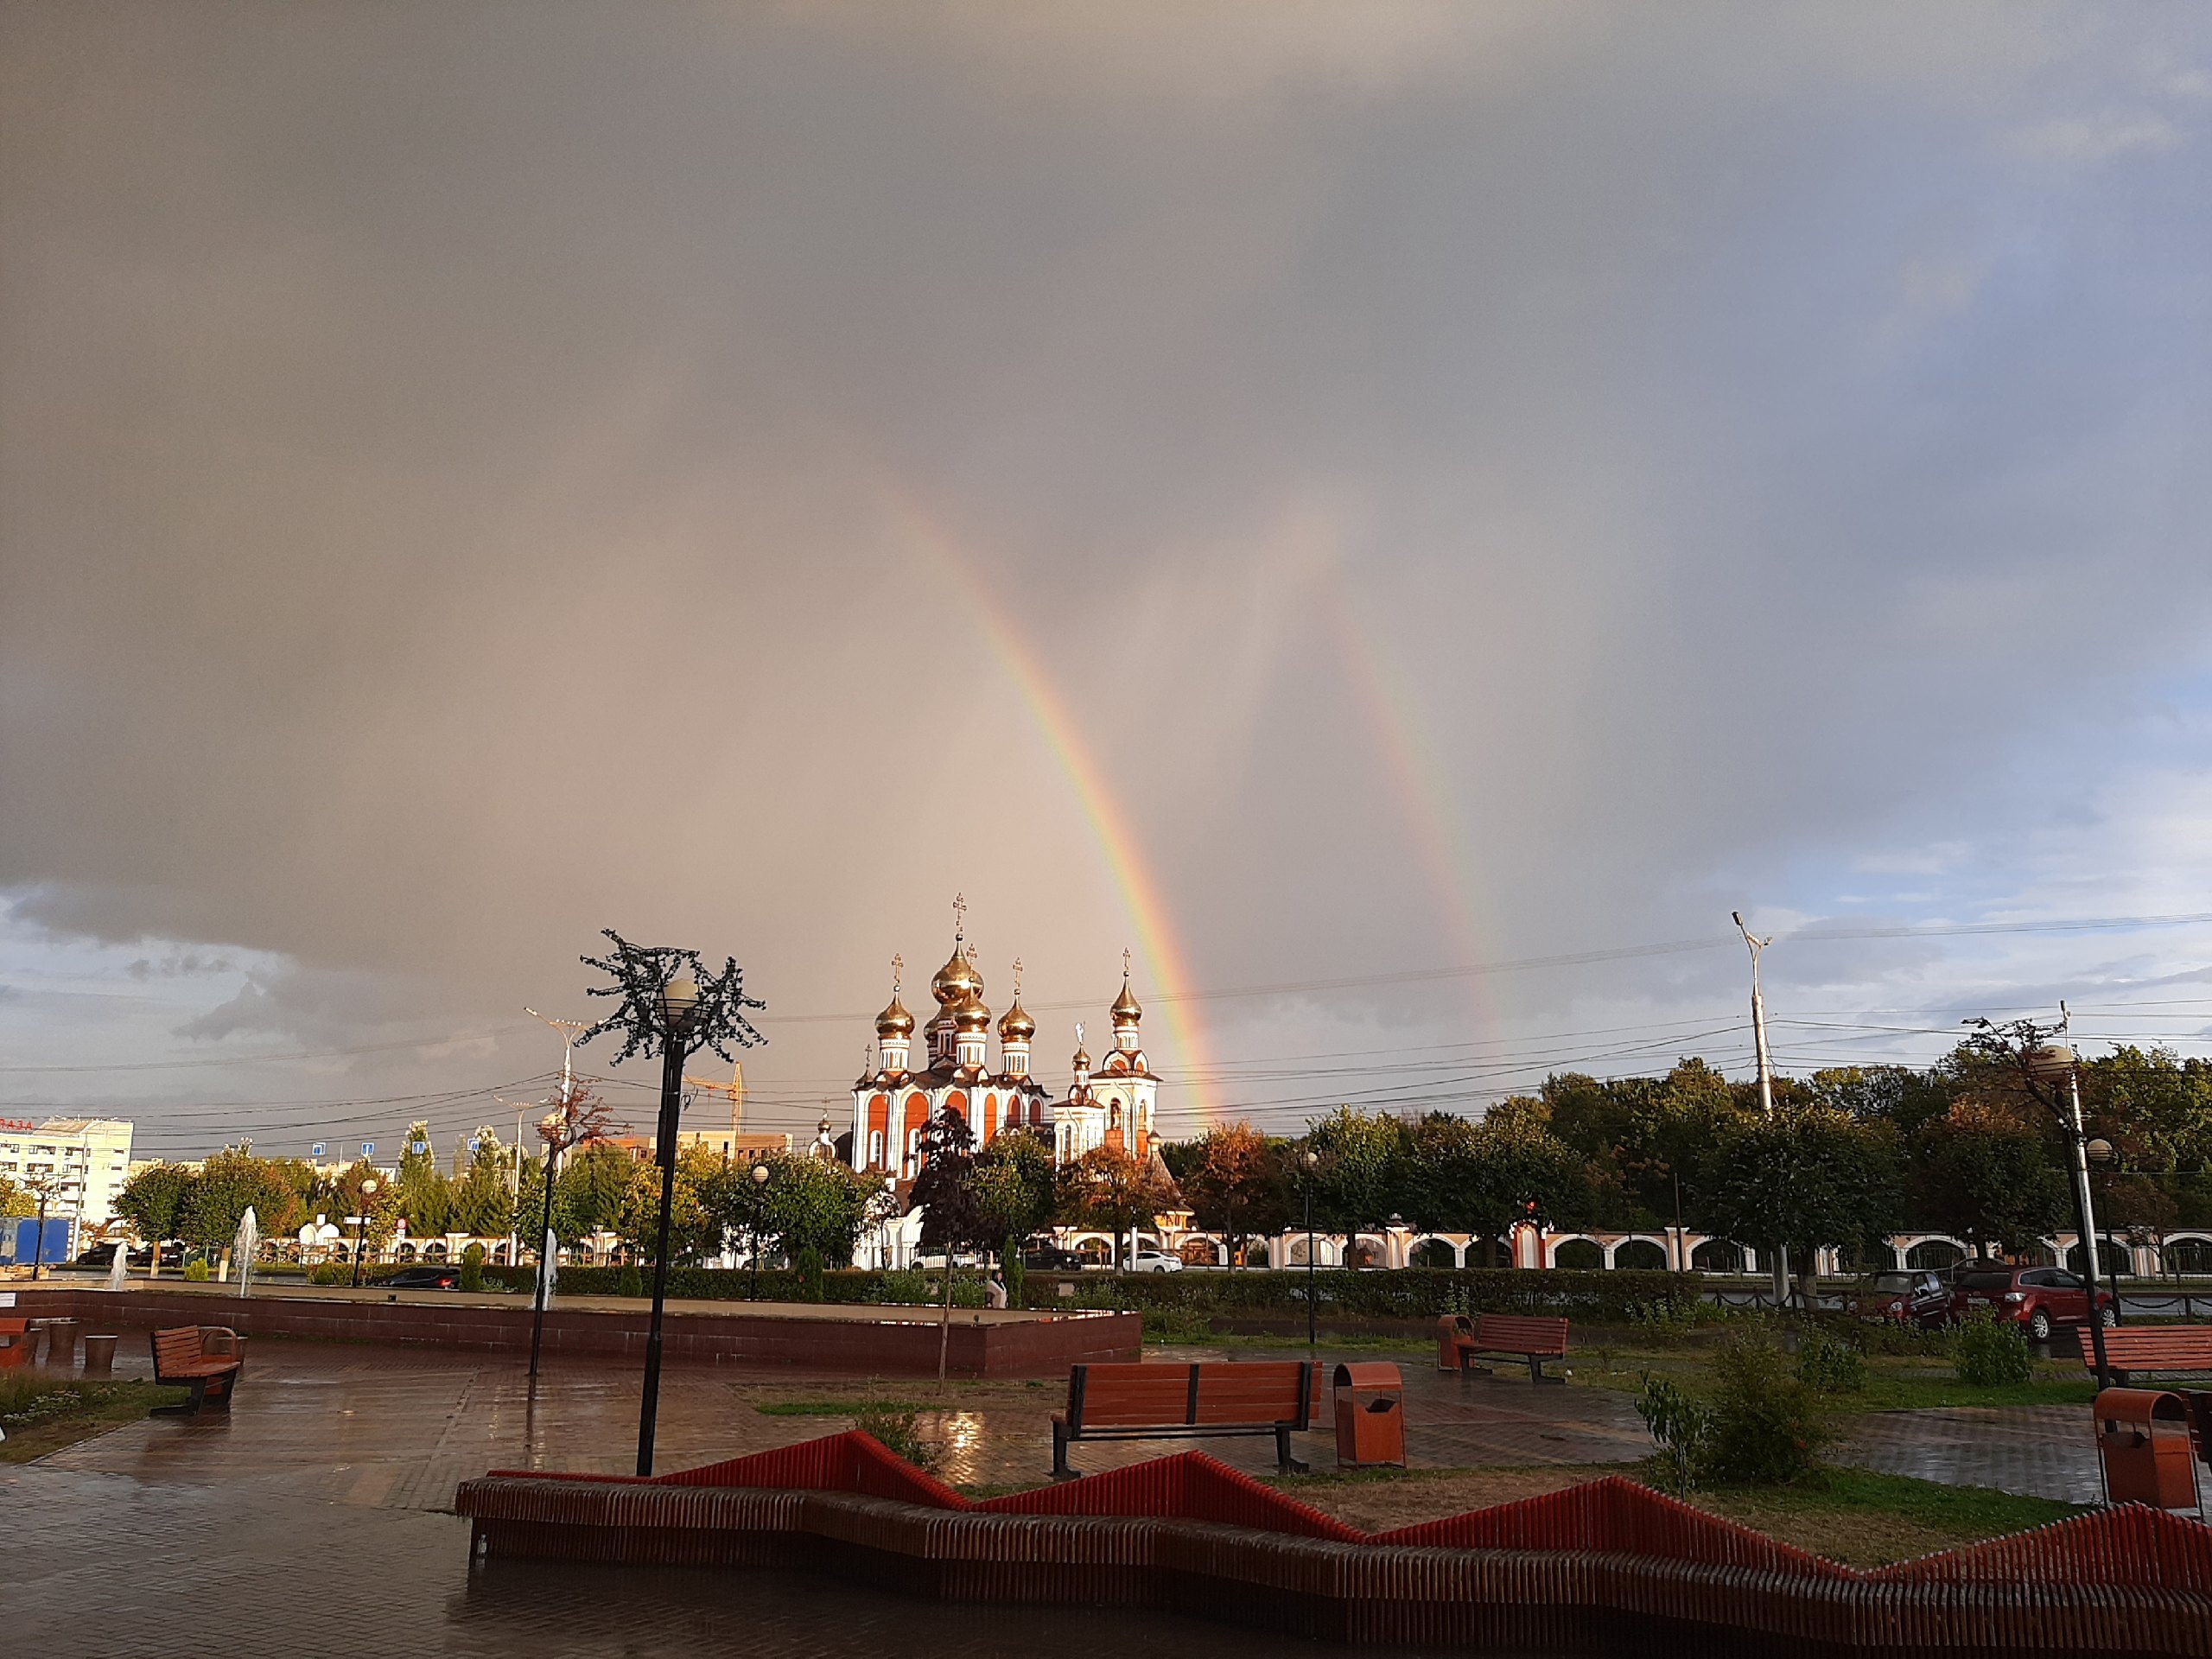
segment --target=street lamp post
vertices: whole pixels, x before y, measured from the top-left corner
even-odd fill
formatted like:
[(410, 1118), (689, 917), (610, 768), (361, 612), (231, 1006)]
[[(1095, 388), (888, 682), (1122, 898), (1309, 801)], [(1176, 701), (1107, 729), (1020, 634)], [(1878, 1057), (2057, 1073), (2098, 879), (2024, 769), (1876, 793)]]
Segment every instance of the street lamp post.
[(765, 1164), (756, 1164), (751, 1168), (749, 1178), (755, 1190), (754, 1202), (751, 1206), (751, 1248), (750, 1252), (751, 1281), (749, 1300), (758, 1301), (760, 1244), (760, 1207), (765, 1197), (765, 1186), (770, 1178), (770, 1172)]
[(744, 1014), (765, 1005), (743, 995), (741, 969), (729, 957), (719, 973), (708, 973), (696, 950), (637, 945), (607, 929), (613, 950), (604, 958), (584, 957), (584, 963), (609, 976), (613, 983), (589, 988), (588, 995), (620, 999), (615, 1010), (578, 1036), (579, 1046), (609, 1030), (624, 1033), (616, 1064), (642, 1051), (658, 1047), (664, 1063), (656, 1149), (661, 1179), (653, 1289), (639, 1426), (637, 1472), (642, 1478), (652, 1473), (663, 1342), (663, 1327), (684, 1061), (696, 1047), (709, 1047), (727, 1060), (732, 1046), (751, 1046), (763, 1040)]
[(1319, 1155), (1309, 1147), (1302, 1153), (1300, 1161), (1304, 1175), (1305, 1231), (1307, 1246), (1308, 1283), (1307, 1294), (1310, 1353), (1318, 1348), (1317, 1302), (1318, 1288), (1313, 1207), (1313, 1177), (1319, 1161)]
[(652, 1475), (663, 1344), (663, 1321), (671, 1240), (672, 1202), (680, 1120), (683, 1070), (692, 1020), (697, 1011), (699, 995), (696, 982), (681, 976), (664, 982), (660, 993), (664, 1062), (656, 1150), (661, 1177), (654, 1273), (636, 1470), (640, 1478)]
[[(2065, 1081), (2068, 1090), (2068, 1110), (2060, 1117), (2069, 1141), (2077, 1228), (2083, 1255), (2084, 1276), (2088, 1286), (2088, 1318), (2094, 1368), (2100, 1390), (2111, 1386), (2101, 1313), (2095, 1301), (2101, 1276), (2093, 1199), (2088, 1179), (2088, 1141), (2081, 1103), (2077, 1058), (2069, 1043), (2044, 1043), (2029, 1052), (2027, 1058), (2031, 1073), (2046, 1082)], [(2119, 1308), (2116, 1281), (2113, 1293), (2115, 1318)]]
[(364, 1180), (361, 1185), (359, 1211), (354, 1218), (356, 1236), (352, 1280), (352, 1287), (360, 1287), (365, 1227), (368, 1222), (370, 1202), (378, 1187), (378, 1183), (372, 1177)]

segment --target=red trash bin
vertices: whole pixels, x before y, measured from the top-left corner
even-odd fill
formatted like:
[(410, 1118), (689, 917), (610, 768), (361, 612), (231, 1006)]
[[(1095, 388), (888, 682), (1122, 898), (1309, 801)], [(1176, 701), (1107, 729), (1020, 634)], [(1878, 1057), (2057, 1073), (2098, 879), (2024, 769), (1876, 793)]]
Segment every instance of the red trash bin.
[(1338, 1364), (1334, 1377), (1338, 1466), (1344, 1468), (1389, 1465), (1404, 1467), (1406, 1463), (1402, 1378), (1398, 1365), (1383, 1362)]
[(2096, 1437), (2107, 1503), (2140, 1503), (2164, 1510), (2196, 1510), (2199, 1503), (2187, 1408), (2179, 1395), (2171, 1391), (2115, 1388), (2101, 1391), (2093, 1407)]

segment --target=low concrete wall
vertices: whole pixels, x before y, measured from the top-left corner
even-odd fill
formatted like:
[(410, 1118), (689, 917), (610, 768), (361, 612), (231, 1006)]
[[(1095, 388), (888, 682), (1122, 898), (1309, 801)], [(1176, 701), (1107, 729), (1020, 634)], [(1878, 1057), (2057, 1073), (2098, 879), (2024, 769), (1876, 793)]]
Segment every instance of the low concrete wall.
[[(191, 1324), (226, 1325), (245, 1335), (388, 1344), (416, 1344), (526, 1355), (530, 1345), (532, 1313), (525, 1298), (504, 1306), (461, 1300), (330, 1299), (259, 1293), (245, 1299), (196, 1290), (54, 1288), (19, 1287), (14, 1314), (32, 1318), (73, 1317), (87, 1331), (142, 1330)], [(935, 1375), (940, 1339), (937, 1320), (916, 1311), (903, 1317), (801, 1317), (671, 1312), (664, 1317), (664, 1355), (672, 1362), (728, 1363), (873, 1375)], [(1141, 1322), (1135, 1313), (1077, 1313), (995, 1317), (981, 1323), (968, 1310), (953, 1310), (947, 1369), (960, 1377), (1064, 1376), (1073, 1363), (1134, 1360), (1138, 1357)], [(543, 1340), (546, 1355), (644, 1359), (650, 1309), (566, 1308), (557, 1303), (547, 1312)]]

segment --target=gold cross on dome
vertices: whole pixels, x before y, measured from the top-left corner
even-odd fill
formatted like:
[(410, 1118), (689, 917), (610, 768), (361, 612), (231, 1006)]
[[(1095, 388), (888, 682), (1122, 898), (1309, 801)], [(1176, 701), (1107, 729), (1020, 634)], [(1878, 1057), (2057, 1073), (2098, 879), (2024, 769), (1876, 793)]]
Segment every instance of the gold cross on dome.
[(1020, 997), (1023, 967), (1022, 960), (1017, 957), (1012, 963), (1013, 987), (1013, 993), (1017, 1001)]
[(893, 984), (894, 998), (901, 989), (903, 969), (903, 954), (895, 954), (891, 960), (891, 966), (893, 976)]
[(1126, 981), (1131, 975), (1132, 954), (1130, 950), (1125, 949), (1123, 955), (1124, 976)]
[(967, 908), (963, 893), (957, 893), (951, 906), (955, 916), (956, 925), (956, 939), (964, 938), (964, 915)]

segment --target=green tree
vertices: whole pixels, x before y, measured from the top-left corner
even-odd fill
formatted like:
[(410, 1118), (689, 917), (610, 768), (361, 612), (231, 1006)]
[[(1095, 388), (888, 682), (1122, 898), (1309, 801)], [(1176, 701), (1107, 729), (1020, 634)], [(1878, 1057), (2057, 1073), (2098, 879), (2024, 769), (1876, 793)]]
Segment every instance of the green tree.
[(395, 1181), (397, 1205), (411, 1234), (420, 1237), (435, 1237), (454, 1230), (451, 1181), (439, 1166), (429, 1124), (419, 1121), (408, 1127)]
[(1788, 1245), (1799, 1253), (1802, 1266), (1816, 1246), (1837, 1246), (1864, 1260), (1901, 1218), (1901, 1194), (1893, 1133), (1885, 1125), (1869, 1124), (1831, 1107), (1795, 1106), (1737, 1122), (1720, 1135), (1692, 1199), (1692, 1218), (1702, 1230), (1758, 1248), (1770, 1256)]
[[(709, 1192), (726, 1168), (726, 1160), (711, 1149), (695, 1143), (677, 1149), (671, 1208), (670, 1253), (672, 1264), (695, 1265), (723, 1251), (724, 1226), (709, 1203)], [(650, 1261), (657, 1246), (662, 1174), (657, 1160), (635, 1162), (615, 1227), (625, 1246), (640, 1261)]]
[(617, 1230), (639, 1162), (621, 1147), (605, 1141), (590, 1141), (563, 1159), (555, 1184), (555, 1231), (563, 1240), (579, 1240), (598, 1232)]
[(2029, 1250), (2065, 1224), (2071, 1210), (2067, 1179), (2044, 1135), (2011, 1113), (1962, 1100), (1943, 1117), (1926, 1123), (1914, 1138), (1910, 1209), (1916, 1219), (1982, 1247), (1993, 1241), (2011, 1253)]
[[(0, 1218), (10, 1219), (32, 1217), (37, 1212), (35, 1196), (5, 1176), (0, 1176)], [(122, 1212), (118, 1201), (118, 1214)]]
[(297, 1229), (305, 1207), (280, 1168), (243, 1147), (228, 1147), (206, 1160), (182, 1205), (179, 1235), (187, 1242), (213, 1249), (231, 1244), (246, 1208), (253, 1207), (262, 1234), (271, 1236)]
[(1313, 1176), (1315, 1211), (1324, 1226), (1351, 1239), (1360, 1229), (1379, 1230), (1403, 1200), (1406, 1129), (1396, 1118), (1357, 1111), (1341, 1105), (1311, 1126), (1305, 1143), (1320, 1160)]
[(154, 1245), (181, 1236), (182, 1214), (195, 1179), (194, 1173), (181, 1165), (160, 1162), (148, 1165), (129, 1178), (115, 1200), (116, 1213), (130, 1222), (141, 1237)]
[(451, 1186), (448, 1207), (449, 1227), (480, 1238), (507, 1233), (513, 1223), (512, 1153), (500, 1145), (488, 1129), (481, 1129), (476, 1136), (477, 1144), (462, 1177)]
[(1014, 1249), (1051, 1219), (1058, 1198), (1052, 1148), (1042, 1135), (1024, 1132), (1001, 1132), (976, 1158), (975, 1185), (983, 1227), (993, 1241)]
[(809, 1250), (828, 1266), (849, 1265), (861, 1233), (885, 1217), (891, 1204), (889, 1184), (881, 1177), (855, 1171), (836, 1160), (779, 1153), (762, 1160), (771, 1173), (765, 1184), (753, 1182), (749, 1160), (729, 1163), (717, 1179), (710, 1203), (729, 1230), (746, 1232), (757, 1221), (764, 1246), (794, 1263)]

